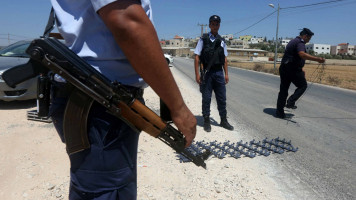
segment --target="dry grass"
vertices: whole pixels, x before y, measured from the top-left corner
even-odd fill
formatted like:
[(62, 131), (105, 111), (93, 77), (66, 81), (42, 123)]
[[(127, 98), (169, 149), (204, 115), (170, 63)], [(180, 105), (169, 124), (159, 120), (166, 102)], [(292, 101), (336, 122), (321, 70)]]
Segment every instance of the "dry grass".
[[(311, 82), (315, 82), (327, 85), (335, 86), (348, 89), (356, 90), (356, 65), (330, 65), (326, 64), (325, 69), (321, 77), (321, 82), (320, 79), (320, 69), (323, 66), (315, 63), (310, 64), (306, 64), (304, 68), (306, 75), (307, 80)], [(261, 62), (257, 63), (251, 62), (229, 62), (229, 66), (258, 71), (275, 74), (279, 74), (278, 73), (279, 64), (278, 63), (274, 72), (274, 64), (272, 63)]]

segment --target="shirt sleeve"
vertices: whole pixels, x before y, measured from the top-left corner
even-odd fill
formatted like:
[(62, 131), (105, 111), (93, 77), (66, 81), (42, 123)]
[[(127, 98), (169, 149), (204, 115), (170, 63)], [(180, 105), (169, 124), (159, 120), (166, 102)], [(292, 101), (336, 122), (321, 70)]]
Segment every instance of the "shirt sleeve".
[[(117, 0), (91, 0), (92, 5), (95, 11), (96, 12), (103, 7)], [(145, 11), (147, 15), (153, 24), (153, 22), (152, 10), (150, 0), (141, 0), (141, 5)]]
[(299, 43), (298, 43), (296, 47), (297, 49), (297, 53), (301, 51), (306, 52), (305, 44), (301, 42)]
[(200, 56), (202, 50), (203, 44), (203, 42), (201, 38), (198, 42), (196, 47), (194, 53), (195, 54)]
[(103, 7), (117, 0), (91, 0), (91, 2), (95, 11), (96, 12)]
[(228, 55), (226, 43), (223, 41), (222, 40), (222, 45), (224, 49), (224, 54), (226, 58)]

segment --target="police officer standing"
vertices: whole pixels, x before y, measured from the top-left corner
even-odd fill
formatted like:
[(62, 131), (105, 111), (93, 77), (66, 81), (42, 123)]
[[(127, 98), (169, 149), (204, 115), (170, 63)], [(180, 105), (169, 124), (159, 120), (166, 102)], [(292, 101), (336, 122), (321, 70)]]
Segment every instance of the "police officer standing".
[[(209, 23), (210, 33), (202, 36), (198, 42), (195, 51), (195, 60), (194, 65), (195, 67), (196, 81), (200, 86), (200, 90), (202, 94), (202, 112), (204, 119), (204, 129), (207, 133), (211, 131), (210, 118), (210, 108), (212, 91), (214, 91), (217, 101), (219, 114), (221, 118), (220, 126), (231, 131), (235, 128), (229, 124), (227, 120), (226, 99), (226, 89), (225, 85), (229, 82), (227, 62), (226, 56), (228, 55), (224, 39), (218, 34), (221, 20), (219, 16), (214, 15), (209, 18)], [(200, 67), (200, 62), (202, 65), (202, 70)], [(204, 73), (200, 74), (201, 69)]]
[[(139, 1), (133, 0), (97, 0), (93, 1), (81, 0), (51, 0), (55, 12), (58, 29), (69, 48), (110, 80), (119, 82), (132, 92), (136, 99), (143, 101), (143, 89), (149, 84), (153, 89), (167, 105), (170, 111), (172, 120), (185, 137), (186, 147), (190, 145), (196, 134), (196, 119), (184, 102), (182, 96), (164, 57), (156, 32), (152, 23), (152, 11), (150, 1), (146, 0)], [(100, 200), (137, 199), (137, 155), (139, 134), (123, 121), (106, 112), (106, 107), (94, 102), (89, 111), (87, 118), (87, 133), (90, 144), (90, 148), (69, 155), (70, 161), (70, 177), (69, 200), (83, 200), (91, 199)], [(64, 111), (68, 102), (72, 101), (67, 91), (68, 85), (60, 76), (54, 79), (53, 96), (50, 111), (53, 122), (59, 135), (64, 143), (63, 121), (67, 119)]]
[[(325, 59), (323, 58), (312, 56), (306, 52), (305, 44), (308, 43), (314, 34), (312, 31), (305, 27), (296, 38), (290, 41), (286, 47), (281, 63), (279, 70), (281, 83), (280, 84), (280, 91), (278, 95), (276, 117), (281, 118), (285, 118), (284, 107), (292, 109), (296, 109), (297, 107), (295, 104), (305, 91), (307, 87), (307, 82), (305, 77), (305, 73), (303, 69), (306, 60), (310, 60), (315, 61), (320, 63), (324, 63)], [(297, 88), (294, 93), (287, 100), (288, 94), (288, 90), (292, 82)]]

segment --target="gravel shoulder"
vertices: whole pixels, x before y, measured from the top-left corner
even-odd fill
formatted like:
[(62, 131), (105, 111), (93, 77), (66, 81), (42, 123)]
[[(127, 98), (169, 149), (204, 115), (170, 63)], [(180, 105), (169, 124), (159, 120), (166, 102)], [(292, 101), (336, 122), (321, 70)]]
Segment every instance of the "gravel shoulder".
[[(259, 156), (252, 159), (243, 156), (238, 159), (229, 157), (222, 159), (211, 157), (206, 161), (207, 166), (206, 170), (191, 163), (181, 163), (176, 154), (169, 146), (145, 133), (141, 133), (139, 144), (138, 163), (138, 199), (143, 200), (178, 199), (286, 199), (278, 184), (273, 178), (274, 172), (268, 167), (269, 158), (274, 156), (265, 157)], [(10, 103), (0, 102), (0, 199), (49, 199), (67, 199), (69, 183), (69, 162), (65, 150), (65, 146), (61, 142), (52, 124), (26, 120), (26, 111), (35, 109), (35, 102), (22, 102)], [(173, 73), (187, 105), (197, 117), (198, 123), (196, 141), (221, 141), (241, 139), (248, 141), (246, 131), (239, 127), (237, 122), (232, 118), (228, 119), (235, 127), (235, 131), (228, 131), (218, 126), (220, 121), (217, 111), (215, 101), (212, 101), (211, 109), (212, 113), (211, 117), (217, 121), (212, 123), (212, 133), (203, 132), (201, 114), (201, 97), (197, 87), (192, 85), (192, 81), (187, 79), (181, 72), (171, 67)], [(147, 106), (159, 114), (159, 98), (151, 88), (147, 88), (144, 95)]]

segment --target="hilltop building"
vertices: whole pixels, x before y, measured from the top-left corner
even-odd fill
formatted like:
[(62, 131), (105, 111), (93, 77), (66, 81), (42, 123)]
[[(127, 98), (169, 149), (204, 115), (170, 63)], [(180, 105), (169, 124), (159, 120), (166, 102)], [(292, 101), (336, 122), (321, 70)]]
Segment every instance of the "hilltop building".
[(341, 43), (336, 46), (331, 46), (331, 54), (334, 55), (356, 55), (356, 51), (355, 47), (356, 45), (349, 45), (349, 43)]
[(230, 43), (229, 47), (234, 48), (241, 49), (245, 49), (249, 48), (248, 41), (239, 39), (234, 39), (230, 41)]
[(281, 41), (281, 45), (285, 48), (287, 45), (291, 40), (292, 39), (282, 39)]
[(227, 41), (232, 40), (234, 38), (233, 34), (229, 34), (225, 35), (221, 35), (221, 37), (225, 39)]
[(254, 37), (256, 36), (253, 37), (250, 39), (249, 44), (254, 44), (263, 43), (265, 40), (265, 38), (261, 37)]
[(241, 40), (245, 40), (243, 41), (249, 42), (251, 40), (252, 36), (250, 35), (246, 35), (242, 36), (239, 36), (240, 41)]
[(316, 55), (325, 54), (330, 54), (331, 49), (331, 45), (325, 44), (313, 44), (310, 43), (306, 44), (306, 50), (309, 54), (312, 50)]
[[(255, 49), (251, 50), (249, 44), (253, 44), (262, 43), (266, 41), (266, 37), (259, 37), (248, 35), (240, 36), (238, 39), (233, 37), (233, 34), (227, 34), (222, 36), (225, 40), (228, 46), (228, 50), (229, 56), (244, 58), (248, 58), (265, 57), (265, 56), (269, 57), (273, 56), (273, 52), (261, 51)], [(170, 54), (174, 56), (185, 56), (189, 57), (193, 56), (194, 49), (200, 37), (186, 39), (182, 36), (176, 35), (173, 39), (167, 40), (161, 40), (160, 42), (163, 52)], [(329, 55), (327, 54), (336, 55), (356, 55), (356, 45), (351, 45), (348, 43), (341, 43), (336, 46), (332, 46), (327, 44), (313, 44), (309, 43), (311, 44), (306, 44), (306, 49), (309, 54), (312, 50), (316, 55)], [(282, 37), (279, 41), (281, 45), (285, 47), (291, 40), (291, 38), (282, 39)]]
[(167, 47), (189, 47), (189, 43), (185, 41), (184, 37), (176, 35), (173, 39), (165, 41), (165, 42), (164, 46)]
[(174, 56), (189, 56), (191, 55), (190, 50), (189, 43), (190, 45), (191, 41), (190, 39), (185, 39), (184, 37), (176, 35), (173, 39), (169, 40), (164, 40), (160, 41), (160, 42), (163, 52)]

